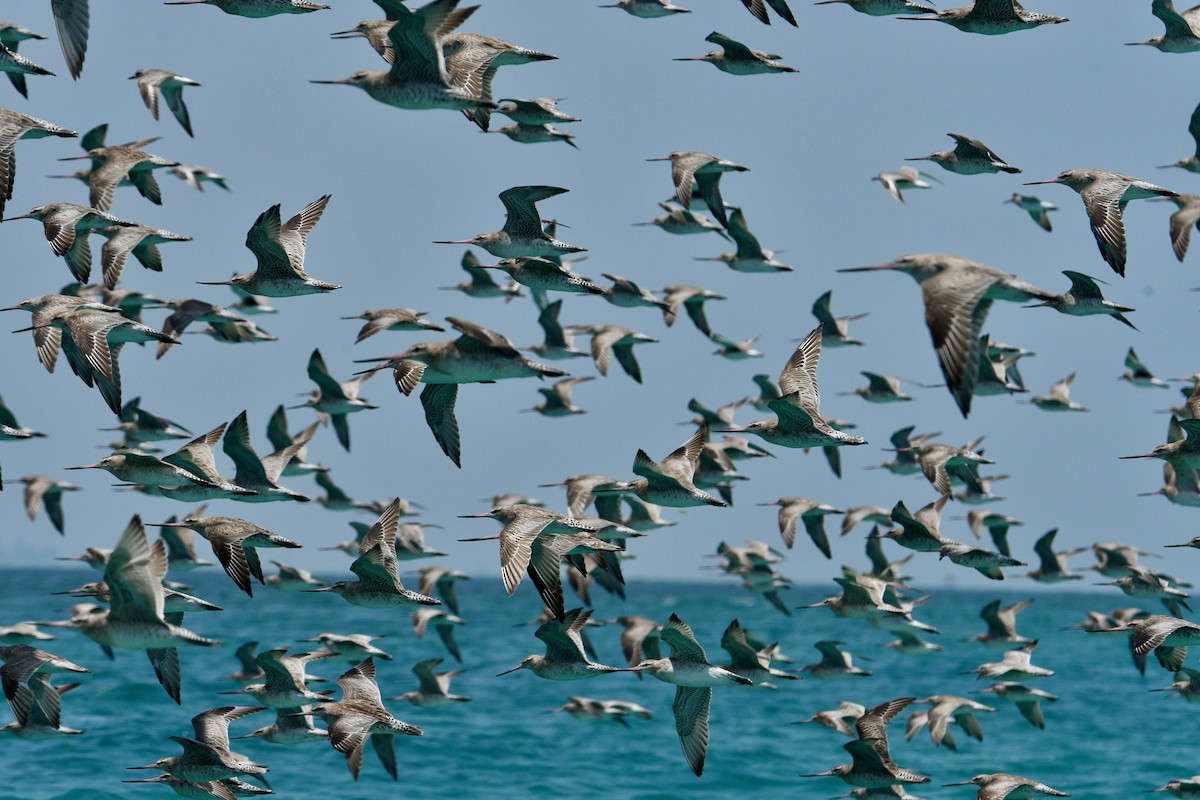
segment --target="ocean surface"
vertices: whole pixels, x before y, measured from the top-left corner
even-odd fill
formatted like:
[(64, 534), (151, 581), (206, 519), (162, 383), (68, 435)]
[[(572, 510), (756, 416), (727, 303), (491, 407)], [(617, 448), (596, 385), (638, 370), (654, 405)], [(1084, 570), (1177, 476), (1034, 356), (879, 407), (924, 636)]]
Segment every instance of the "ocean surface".
[[(464, 669), (451, 688), (473, 700), (425, 710), (391, 698), (417, 687), (410, 667), (423, 658), (446, 657), (442, 669), (457, 667), (435, 635), (416, 639), (407, 612), (356, 608), (333, 595), (287, 593), (256, 585), (253, 600), (239, 593), (218, 569), (184, 574), (198, 595), (225, 608), (219, 613), (189, 614), (184, 626), (224, 641), (224, 648), (182, 650), (183, 704), (178, 707), (165, 695), (142, 652), (120, 650), (112, 663), (85, 636), (65, 629), (42, 647), (93, 669), (63, 701), (63, 725), (85, 729), (85, 735), (33, 742), (0, 735), (0, 800), (174, 797), (165, 786), (121, 784), (122, 779), (155, 775), (125, 770), (179, 752), (168, 735), (191, 735), (190, 717), (210, 707), (238, 704), (240, 697), (219, 694), (233, 689), (234, 649), (245, 640), (302, 650), (316, 646), (295, 642), (323, 632), (386, 634), (377, 644), (395, 657), (378, 663), (378, 679), (386, 704), (397, 717), (423, 727), (424, 737), (396, 737), (400, 782), (393, 783), (368, 747), (359, 781), (352, 781), (343, 756), (324, 743), (280, 747), (252, 738), (234, 747), (270, 768), (268, 777), (279, 798), (412, 798), (709, 798), (758, 797), (831, 798), (849, 789), (839, 778), (801, 778), (849, 761), (839, 734), (815, 725), (792, 724), (845, 699), (871, 706), (901, 695), (955, 694), (975, 697), (997, 709), (979, 716), (985, 739), (978, 743), (957, 730), (958, 752), (934, 747), (924, 729), (910, 743), (904, 740), (905, 711), (890, 727), (895, 762), (931, 776), (931, 784), (910, 787), (919, 798), (973, 798), (972, 787), (942, 787), (983, 772), (1012, 772), (1042, 781), (1077, 798), (1129, 798), (1200, 771), (1195, 708), (1168, 693), (1151, 693), (1173, 679), (1151, 659), (1144, 678), (1133, 667), (1124, 636), (1068, 630), (1088, 611), (1138, 605), (1116, 591), (1034, 593), (1027, 584), (984, 591), (938, 589), (916, 616), (939, 629), (944, 652), (905, 656), (883, 646), (892, 636), (863, 622), (837, 619), (826, 609), (796, 611), (789, 617), (732, 583), (631, 581), (625, 602), (594, 589), (595, 619), (638, 613), (663, 621), (674, 611), (690, 624), (714, 663), (725, 659), (718, 640), (732, 618), (766, 642), (778, 641), (795, 669), (819, 659), (811, 644), (824, 638), (844, 641), (870, 678), (781, 681), (779, 690), (736, 687), (715, 690), (705, 775), (695, 778), (684, 761), (671, 714), (674, 687), (625, 673), (560, 684), (523, 671), (496, 677), (542, 647), (525, 623), (541, 608), (527, 580), (510, 599), (497, 581), (483, 576), (458, 584), (462, 614), (470, 623), (458, 630)], [(968, 640), (985, 629), (977, 611), (997, 597), (1006, 603), (1036, 598), (1018, 618), (1020, 633), (1041, 640), (1033, 661), (1058, 673), (1031, 684), (1062, 698), (1045, 706), (1046, 730), (1028, 725), (1014, 706), (991, 695), (971, 695), (989, 684), (963, 672), (1000, 657), (1001, 651)], [(87, 569), (0, 570), (0, 623), (64, 618), (69, 599), (49, 595), (99, 577)], [(548, 713), (574, 695), (632, 700), (654, 711), (652, 720), (632, 719), (630, 726)], [(590, 629), (600, 662), (622, 666), (619, 625)], [(837, 587), (800, 585), (783, 593), (789, 607), (818, 601)], [(309, 672), (335, 680), (346, 664), (327, 660), (310, 663)], [(268, 711), (233, 722), (233, 736), (271, 722)]]

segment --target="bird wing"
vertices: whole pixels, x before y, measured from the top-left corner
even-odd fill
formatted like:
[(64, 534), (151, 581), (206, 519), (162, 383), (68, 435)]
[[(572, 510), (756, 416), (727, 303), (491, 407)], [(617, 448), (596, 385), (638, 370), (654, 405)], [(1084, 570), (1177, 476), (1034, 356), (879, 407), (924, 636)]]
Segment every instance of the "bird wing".
[(698, 642), (689, 626), (673, 613), (663, 626), (660, 635), (660, 639), (669, 645), (672, 659), (683, 661), (706, 662), (708, 658), (703, 648)]
[(235, 463), (235, 482), (243, 486), (260, 486), (268, 483), (262, 462), (250, 443), (247, 412), (243, 410), (228, 426), (222, 439), (222, 449)]
[(500, 554), (502, 575), (505, 588), (509, 596), (514, 593), (532, 559), (532, 544), (539, 535), (555, 518), (549, 514), (529, 514), (519, 515), (502, 530), (500, 537)]
[(307, 367), (307, 374), (310, 380), (317, 384), (321, 394), (322, 399), (331, 399), (336, 398), (347, 399), (340, 383), (332, 377), (319, 350), (315, 349), (310, 357)]
[(1072, 285), (1070, 291), (1077, 299), (1084, 298), (1103, 299), (1098, 283), (1102, 282), (1085, 274), (1070, 270), (1064, 270), (1063, 274), (1071, 280)]
[(194, 136), (188, 111), (182, 97), (183, 85), (171, 82), (161, 87), (162, 96), (168, 107), (189, 136)]
[(437, 442), (444, 452), (457, 466), (461, 468), (461, 449), (459, 429), (455, 413), (455, 405), (458, 388), (456, 384), (426, 384), (421, 393), (420, 397), (425, 413), (425, 419)]
[(819, 408), (820, 396), (816, 373), (820, 355), (823, 335), (823, 328), (819, 326), (811, 331), (798, 346), (786, 364), (779, 377), (779, 388), (782, 395), (799, 394), (799, 406), (812, 416), (816, 416)]
[(396, 20), (388, 33), (394, 52), (394, 61), (390, 70), (391, 79), (398, 81), (446, 85), (446, 69), (440, 40), (446, 32), (447, 21), (454, 13), (459, 0), (435, 0), (415, 10), (409, 9), (397, 3), (387, 3), (388, 17)]
[(167, 568), (166, 550), (161, 540), (156, 540), (153, 546), (149, 545), (140, 516), (134, 515), (114, 549), (105, 568), (104, 577), (111, 594), (111, 606), (110, 619), (117, 621), (135, 621), (162, 622), (164, 602), (162, 584)]
[[(658, 473), (682, 483), (686, 483), (691, 481), (695, 473), (700, 455), (704, 445), (708, 440), (708, 427), (705, 425), (698, 428), (690, 439), (663, 459), (658, 465)], [(634, 473), (650, 479), (652, 476), (639, 472), (635, 463)]]
[[(729, 217), (726, 230), (737, 246), (736, 254), (738, 259), (754, 260), (764, 258), (765, 255), (760, 243), (747, 226), (744, 215), (741, 209), (737, 207)], [(717, 173), (713, 177), (717, 177), (721, 173)]]
[(549, 186), (521, 186), (508, 189), (500, 193), (499, 197), (507, 212), (507, 217), (503, 230), (514, 237), (531, 238), (546, 238), (535, 203), (568, 191), (561, 188)]
[(332, 195), (323, 195), (309, 204), (287, 221), (280, 229), (278, 235), (278, 243), (285, 253), (292, 272), (295, 276), (303, 279), (307, 277), (303, 265), (307, 238), (312, 229), (321, 217)]
[(60, 43), (69, 71), (74, 79), (78, 79), (81, 73), (88, 44), (89, 14), (88, 0), (52, 0), (51, 6)]
[(378, 685), (375, 676), (376, 672), (373, 658), (369, 657), (363, 661), (349, 669), (336, 681), (343, 692), (343, 702), (366, 702), (382, 708), (382, 702)]
[(1097, 180), (1080, 192), (1089, 218), (1091, 229), (1103, 258), (1119, 275), (1124, 276), (1126, 261), (1126, 238), (1122, 215), (1126, 202), (1120, 199), (1123, 186), (1115, 186), (1108, 182)]
[(992, 302), (983, 298), (995, 281), (994, 277), (968, 270), (945, 270), (921, 284), (925, 307), (925, 317), (942, 372), (960, 410), (965, 417), (969, 412), (975, 385), (978, 378), (978, 365), (981, 347), (979, 338)]
[(1153, 0), (1151, 8), (1152, 14), (1164, 24), (1166, 38), (1191, 38), (1196, 35), (1186, 19), (1175, 10), (1172, 0)]
[(684, 753), (689, 765), (697, 776), (702, 773), (709, 739), (709, 716), (712, 694), (712, 689), (677, 686), (673, 709), (677, 730)]

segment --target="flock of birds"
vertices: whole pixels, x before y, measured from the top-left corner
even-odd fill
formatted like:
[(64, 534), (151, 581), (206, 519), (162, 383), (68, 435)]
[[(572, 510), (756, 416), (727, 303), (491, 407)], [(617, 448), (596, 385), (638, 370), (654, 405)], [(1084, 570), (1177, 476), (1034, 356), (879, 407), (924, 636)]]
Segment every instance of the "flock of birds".
[[(5, 309), (28, 311), (36, 360), (52, 374), (61, 353), (84, 390), (55, 375), (55, 391), (98, 391), (123, 437), (104, 458), (64, 469), (107, 471), (131, 492), (190, 503), (308, 502), (374, 516), (337, 548), (351, 554), (353, 578), (329, 584), (279, 560), (266, 576), (258, 550), (302, 545), (250, 520), (195, 510), (157, 523), (153, 543), (136, 514), (110, 549), (100, 539), (79, 558), (102, 572), (102, 579), (64, 592), (89, 601), (72, 606), (70, 619), (0, 626), (0, 678), (15, 719), (0, 729), (31, 740), (83, 733), (64, 724), (64, 695), (82, 684), (55, 682), (55, 675), (93, 671), (40, 648), (53, 637), (36, 626), (76, 629), (112, 656), (113, 649), (145, 650), (166, 695), (182, 704), (184, 683), (179, 649), (221, 644), (183, 627), (184, 614), (218, 609), (166, 575), (211, 565), (196, 552), (196, 535), (210, 543), (217, 562), (252, 604), (256, 582), (281, 590), (335, 594), (361, 608), (411, 611), (415, 635), (436, 631), (451, 658), (463, 660), (453, 633), (463, 623), (453, 586), (468, 575), (450, 567), (424, 567), (416, 592), (401, 581), (401, 562), (447, 554), (426, 545), (416, 503), (356, 500), (334, 482), (330, 469), (309, 461), (309, 448), (327, 424), (347, 453), (352, 445), (348, 415), (380, 408), (360, 395), (376, 372), (389, 372), (402, 396), (419, 391), (425, 421), (440, 452), (461, 468), (465, 450), (456, 411), (459, 386), (525, 377), (554, 378), (531, 411), (552, 418), (581, 415), (571, 390), (594, 377), (559, 368), (582, 358), (607, 377), (613, 360), (637, 384), (644, 380), (634, 349), (659, 338), (619, 324), (563, 324), (564, 294), (593, 295), (621, 309), (654, 308), (670, 328), (681, 314), (731, 362), (762, 357), (754, 339), (738, 341), (713, 331), (705, 306), (727, 296), (685, 282), (655, 292), (611, 272), (603, 285), (572, 271), (587, 248), (567, 243), (544, 209), (568, 189), (548, 184), (518, 184), (499, 192), (505, 215), (498, 230), (438, 244), (469, 245), (499, 260), (484, 264), (474, 249), (461, 256), (469, 280), (451, 288), (478, 300), (532, 296), (545, 341), (523, 350), (501, 333), (460, 316), (447, 316), (450, 337), (412, 344), (394, 355), (331, 364), (314, 348), (306, 366), (314, 388), (302, 407), (318, 420), (293, 434), (282, 403), (268, 422), (269, 455), (256, 452), (247, 410), (199, 435), (127, 396), (119, 367), (124, 345), (153, 343), (162, 359), (200, 326), (218, 342), (243, 345), (275, 340), (254, 321), (303, 295), (332, 293), (342, 286), (307, 274), (306, 248), (332, 199), (325, 193), (284, 219), (292, 199), (275, 202), (251, 222), (244, 244), (257, 261), (254, 271), (195, 282), (233, 290), (223, 299), (161, 299), (123, 282), (130, 256), (150, 272), (169, 270), (159, 246), (193, 238), (115, 215), (141, 216), (129, 186), (152, 204), (164, 203), (156, 171), (168, 171), (195, 189), (230, 187), (218, 172), (153, 154), (154, 137), (111, 146), (104, 123), (83, 131), (0, 107), (0, 218), (38, 220), (54, 259), (63, 258), (73, 282)], [(836, 317), (827, 291), (812, 304), (814, 322), (777, 373), (755, 375), (756, 393), (713, 410), (692, 399), (694, 433), (657, 461), (634, 441), (633, 479), (585, 472), (566, 477), (563, 512), (517, 493), (496, 494), (490, 511), (459, 516), (495, 519), (503, 589), (513, 596), (527, 574), (545, 608), (535, 635), (544, 648), (513, 667), (558, 682), (632, 671), (676, 686), (672, 711), (686, 764), (699, 777), (704, 769), (714, 688), (868, 675), (839, 641), (816, 642), (822, 660), (796, 671), (783, 668), (779, 650), (731, 621), (720, 643), (731, 659), (716, 665), (684, 619), (622, 615), (624, 666), (600, 664), (588, 638), (592, 610), (568, 605), (563, 576), (586, 607), (593, 588), (626, 598), (622, 561), (647, 532), (677, 524), (662, 509), (730, 507), (746, 461), (774, 458), (783, 470), (799, 450), (821, 448), (835, 476), (843, 477), (841, 449), (869, 442), (822, 407), (818, 370), (823, 350), (861, 346), (849, 326), (864, 313)], [(792, 550), (801, 524), (820, 556), (833, 559), (825, 517), (843, 514), (842, 536), (869, 522), (870, 570), (841, 569), (838, 593), (809, 606), (886, 630), (902, 654), (937, 651), (934, 628), (914, 617), (922, 602), (900, 568), (920, 552), (999, 581), (1021, 562), (1007, 535), (1021, 520), (985, 507), (997, 499), (981, 438), (959, 445), (909, 426), (891, 433), (891, 457), (878, 468), (926, 479), (932, 500), (912, 513), (905, 504), (842, 508), (796, 496), (774, 500), (781, 539)], [(193, 717), (194, 736), (169, 736), (183, 751), (140, 767), (182, 796), (228, 798), (268, 793), (262, 764), (232, 749), (231, 739), (253, 737), (280, 744), (328, 741), (358, 779), (368, 742), (393, 779), (401, 774), (393, 739), (424, 732), (386, 708), (376, 678), (376, 659), (391, 659), (364, 634), (313, 633), (313, 652), (239, 647), (241, 691), (257, 704), (213, 707)], [(478, 9), (456, 0), (374, 0), (385, 16), (332, 34), (368, 40), (377, 67), (311, 83), (356, 86), (374, 101), (405, 110), (454, 110), (488, 133), (495, 113), (513, 121), (497, 130), (520, 144), (576, 142), (556, 126), (580, 121), (548, 98), (495, 98), (498, 68), (554, 60), (555, 55), (460, 29)], [(985, 328), (994, 301), (1030, 303), (1073, 316), (1108, 315), (1130, 328), (1133, 309), (1105, 298), (1100, 278), (1068, 268), (1070, 288), (1060, 294), (961, 255), (924, 251), (838, 272), (904, 272), (917, 282), (934, 353), (954, 405), (965, 420), (977, 397), (1027, 392), (1018, 363), (1031, 352), (993, 340)], [(809, 719), (842, 734), (851, 762), (809, 777), (839, 776), (857, 797), (912, 797), (904, 787), (932, 779), (892, 761), (887, 724), (911, 706), (906, 738), (927, 727), (935, 745), (956, 748), (952, 726), (981, 741), (978, 714), (996, 709), (966, 697), (893, 698), (871, 708), (848, 700)], [(1200, 674), (1184, 665), (1188, 647), (1200, 644), (1200, 627), (1184, 619), (1188, 583), (1138, 563), (1138, 547), (1098, 541), (1094, 569), (1131, 598), (1162, 601), (1168, 615), (1125, 608), (1087, 620), (1085, 631), (1124, 633), (1140, 670), (1151, 652), (1184, 698), (1200, 698)], [(737, 249), (708, 259), (739, 273), (794, 273), (752, 234), (745, 211), (722, 198), (748, 166), (707, 152), (679, 149), (664, 156), (662, 216), (643, 223), (676, 235), (715, 234)], [(1102, 261), (1123, 279), (1128, 259), (1123, 213), (1131, 199), (1171, 200), (1170, 239), (1180, 262), (1200, 216), (1200, 198), (1110, 170), (1073, 168), (1023, 185), (1061, 184), (1079, 193)], [(999, 600), (982, 610), (989, 630), (977, 638), (1005, 654), (972, 670), (1037, 729), (1047, 725), (1041, 704), (1058, 698), (1025, 683), (1054, 673), (1033, 663), (1035, 642), (1016, 633), (1017, 603), (1001, 609)], [(1007, 0), (982, 0), (941, 12), (914, 0), (827, 0), (866, 14), (945, 23), (964, 32), (997, 36), (1069, 21)], [(1200, 379), (1185, 379), (1183, 404), (1172, 412), (1167, 442), (1125, 457), (1165, 462), (1162, 495), (1174, 504), (1200, 507)], [(87, 205), (61, 200), (11, 212), (26, 199), (15, 169), (32, 170), (42, 137), (80, 138), (89, 167), (65, 178), (88, 185)], [(718, 548), (722, 571), (790, 616), (780, 551), (763, 541)], [(0, 68), (35, 112), (45, 57), (30, 45), (45, 36), (0, 20)], [(142, 67), (130, 76), (155, 121), (162, 101), (189, 137), (196, 135), (183, 95), (199, 82), (165, 69)], [(774, 55), (715, 31), (705, 39), (721, 48), (696, 58), (735, 76), (797, 72)], [(1021, 173), (978, 138), (950, 132), (955, 147), (917, 158), (959, 175)], [(70, 77), (83, 79), (89, 32), (89, 0), (50, 0)], [(431, 337), (447, 329), (414, 309), (377, 307), (343, 319), (362, 320), (355, 344), (391, 332)], [(1200, 8), (1178, 14), (1169, 0), (1149, 4), (1166, 33), (1140, 43), (1168, 53), (1200, 51)], [(52, 475), (23, 475), (25, 512), (65, 531), (64, 495), (81, 488)], [(979, 800), (1068, 795), (998, 764), (998, 770), (948, 785), (976, 785)], [(178, 0), (165, 5), (213, 4), (229, 15), (256, 18), (324, 11), (330, 7), (307, 0)], [(1031, 579), (1048, 585), (1082, 579), (1066, 560), (1086, 548), (1055, 550), (1053, 529), (1036, 540)], [(468, 700), (449, 691), (457, 670), (439, 672), (440, 658), (414, 666), (421, 688), (400, 698), (422, 708)], [(627, 700), (574, 696), (557, 712), (628, 723), (652, 712)], [(903, 377), (864, 371), (868, 385), (836, 394), (878, 404), (910, 402)], [(929, 173), (906, 165), (874, 177), (893, 198), (941, 182)], [(1070, 397), (1074, 372), (1029, 402), (1044, 411), (1088, 411)], [(966, 505), (975, 542), (957, 542), (941, 532), (942, 513), (950, 501)], [(692, 12), (665, 0), (621, 0), (612, 6), (644, 20)], [(785, 0), (741, 0), (756, 20), (801, 25)], [(308, 664), (325, 659), (347, 663), (335, 690), (309, 690)], [(1015, 191), (1009, 200), (1049, 233), (1054, 203)], [(1139, 389), (1165, 387), (1129, 348), (1124, 379)], [(0, 406), (0, 441), (42, 438)], [(275, 723), (231, 738), (230, 723), (270, 709)], [(1188, 125), (1197, 153), (1170, 166), (1200, 173), (1199, 106)], [(314, 499), (283, 481), (311, 474), (326, 494)], [(1200, 796), (1195, 777), (1159, 789), (1180, 797)], [(101, 237), (101, 282), (92, 284), (92, 234)], [(740, 425), (733, 415), (746, 405), (768, 417)], [(894, 561), (882, 548), (888, 542), (913, 553)], [(151, 310), (170, 311), (157, 328), (142, 319)], [(218, 464), (217, 445), (233, 464), (232, 477)], [(1200, 537), (1174, 546), (1200, 548)]]

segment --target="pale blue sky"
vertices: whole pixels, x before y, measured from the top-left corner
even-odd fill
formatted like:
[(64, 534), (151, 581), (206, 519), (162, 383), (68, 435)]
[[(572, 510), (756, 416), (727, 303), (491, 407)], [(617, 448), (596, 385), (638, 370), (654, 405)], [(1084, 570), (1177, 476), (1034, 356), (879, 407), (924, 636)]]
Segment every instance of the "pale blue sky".
[[(352, 416), (353, 453), (342, 452), (330, 430), (320, 431), (309, 452), (356, 498), (406, 497), (426, 505), (432, 544), (452, 553), (444, 562), (478, 575), (497, 575), (496, 546), (454, 541), (495, 532), (495, 524), (454, 518), (486, 509), (480, 499), (502, 491), (528, 492), (562, 509), (562, 494), (536, 486), (588, 471), (626, 479), (638, 447), (659, 458), (686, 440), (689, 397), (716, 406), (752, 392), (755, 372), (776, 375), (798, 339), (813, 327), (810, 303), (831, 288), (835, 313), (871, 312), (852, 329), (867, 347), (825, 351), (819, 371), (825, 414), (854, 421), (870, 445), (843, 451), (845, 478), (836, 480), (819, 455), (773, 448), (778, 458), (745, 463), (733, 508), (666, 511), (679, 524), (635, 542), (626, 575), (694, 577), (719, 540), (779, 543), (774, 509), (754, 505), (792, 494), (846, 507), (863, 504), (922, 506), (936, 496), (926, 482), (863, 469), (884, 459), (889, 434), (910, 423), (956, 444), (983, 435), (1007, 500), (993, 507), (1027, 522), (1013, 534), (1015, 554), (1030, 557), (1033, 538), (1057, 525), (1059, 548), (1118, 538), (1152, 549), (1192, 537), (1197, 512), (1134, 494), (1161, 486), (1159, 462), (1119, 462), (1162, 441), (1175, 391), (1141, 390), (1117, 381), (1129, 345), (1162, 377), (1194, 373), (1195, 259), (1176, 264), (1166, 231), (1170, 204), (1133, 203), (1128, 211), (1129, 268), (1123, 281), (1101, 261), (1077, 196), (1064, 186), (1037, 187), (1039, 196), (1060, 206), (1050, 235), (1005, 201), (1021, 184), (1076, 167), (1110, 168), (1191, 193), (1200, 177), (1156, 168), (1193, 152), (1186, 125), (1200, 94), (1193, 88), (1200, 58), (1122, 45), (1162, 32), (1147, 4), (1044, 0), (1031, 8), (1070, 17), (1071, 23), (1000, 37), (969, 35), (939, 24), (867, 17), (842, 7), (792, 2), (801, 27), (759, 25), (735, 0), (694, 0), (694, 14), (644, 21), (588, 2), (533, 0), (485, 3), (464, 27), (559, 55), (558, 61), (500, 70), (496, 97), (564, 97), (579, 151), (559, 144), (523, 145), (480, 132), (457, 113), (403, 111), (376, 103), (358, 89), (308, 84), (381, 65), (365, 43), (327, 37), (379, 12), (372, 3), (334, 0), (332, 11), (248, 21), (209, 8), (93, 2), (91, 43), (81, 81), (68, 79), (46, 2), (15, 3), (4, 16), (53, 38), (23, 45), (21, 52), (60, 76), (29, 79), (30, 101), (0, 85), (0, 104), (79, 130), (109, 122), (111, 143), (162, 135), (150, 151), (225, 174), (233, 191), (198, 193), (162, 173), (163, 207), (121, 189), (112, 213), (195, 237), (195, 242), (164, 246), (165, 273), (127, 266), (123, 283), (166, 298), (232, 299), (223, 289), (194, 285), (253, 268), (244, 234), (261, 210), (280, 202), (286, 218), (323, 193), (333, 198), (308, 243), (309, 274), (345, 286), (331, 295), (273, 300), (280, 313), (257, 320), (280, 341), (236, 348), (193, 336), (157, 363), (150, 348), (127, 347), (121, 358), (125, 394), (201, 433), (247, 408), (260, 452), (268, 414), (311, 390), (304, 367), (314, 346), (341, 379), (357, 368), (352, 359), (387, 355), (429, 336), (387, 332), (353, 346), (359, 323), (337, 319), (371, 307), (408, 307), (477, 321), (526, 346), (541, 340), (532, 302), (477, 301), (434, 288), (459, 282), (462, 248), (431, 243), (500, 228), (499, 192), (513, 185), (549, 183), (571, 191), (544, 203), (541, 212), (570, 226), (560, 237), (589, 249), (582, 274), (616, 273), (655, 290), (673, 282), (707, 286), (731, 298), (708, 306), (713, 329), (736, 340), (760, 334), (763, 360), (723, 361), (686, 319), (667, 329), (654, 309), (619, 309), (590, 296), (566, 298), (563, 322), (624, 324), (662, 340), (638, 349), (646, 384), (639, 386), (618, 370), (576, 389), (587, 415), (556, 420), (516, 412), (539, 402), (534, 379), (465, 386), (458, 395), (464, 469), (444, 458), (425, 426), (418, 398), (402, 398), (383, 375), (362, 390), (381, 409)], [(987, 322), (993, 337), (1037, 351), (1021, 368), (1032, 394), (1077, 370), (1073, 395), (1091, 414), (1050, 415), (1010, 398), (980, 397), (964, 422), (944, 389), (916, 390), (914, 403), (878, 407), (837, 393), (862, 384), (860, 369), (940, 382), (915, 283), (903, 275), (842, 275), (838, 268), (877, 263), (913, 251), (944, 251), (978, 259), (1053, 291), (1066, 291), (1066, 268), (1107, 280), (1109, 298), (1135, 307), (1140, 334), (1104, 318), (1076, 319), (999, 303)], [(19, 486), (0, 496), (0, 564), (32, 564), (114, 542), (131, 513), (155, 522), (190, 506), (112, 491), (108, 474), (60, 471), (99, 458), (113, 420), (101, 399), (61, 366), (49, 376), (24, 333), (5, 342), (1, 391), (21, 422), (50, 436), (0, 448), (5, 478), (43, 472), (76, 479), (86, 490), (66, 497), (67, 537), (22, 515)], [(728, 249), (716, 235), (680, 237), (630, 224), (651, 219), (672, 189), (667, 165), (644, 161), (677, 150), (702, 150), (751, 167), (721, 181), (726, 202), (742, 207), (759, 240), (797, 270), (786, 275), (746, 275), (692, 259)], [(347, 537), (349, 515), (298, 504), (224, 504), (209, 510), (243, 517), (305, 544), (285, 557), (330, 578), (346, 573), (348, 559), (315, 549)], [(1023, 174), (961, 177), (928, 165), (944, 183), (896, 203), (869, 177), (949, 144), (948, 131), (980, 138)], [(3, 305), (59, 289), (70, 277), (32, 221), (0, 228), (0, 261), (7, 266)], [(79, 166), (54, 160), (79, 153), (75, 140), (21, 141), (11, 216), (48, 201), (86, 201), (84, 186), (42, 177)], [(703, 38), (713, 29), (780, 56), (799, 74), (733, 77), (704, 64), (670, 61), (710, 50)], [(154, 123), (128, 76), (144, 66), (171, 69), (203, 84), (185, 92), (197, 138), (189, 139), (169, 114)], [(802, 538), (781, 571), (800, 581), (825, 581), (839, 563), (861, 565), (864, 528), (835, 544), (830, 565)], [(976, 574), (924, 555), (910, 565), (925, 584), (983, 582)], [(969, 540), (961, 504), (946, 509), (943, 534)], [(595, 375), (589, 360), (565, 363), (574, 374)], [(312, 421), (310, 411), (289, 412), (294, 430)], [(287, 484), (316, 496), (310, 477)], [(9, 314), (9, 330), (27, 325), (27, 317)], [(739, 424), (763, 417), (743, 408)]]

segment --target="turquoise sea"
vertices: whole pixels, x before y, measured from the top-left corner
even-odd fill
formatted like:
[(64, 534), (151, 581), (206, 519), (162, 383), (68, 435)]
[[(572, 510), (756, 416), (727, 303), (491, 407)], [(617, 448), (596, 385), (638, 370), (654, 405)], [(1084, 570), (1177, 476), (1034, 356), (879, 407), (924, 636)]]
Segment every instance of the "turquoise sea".
[[(958, 734), (959, 752), (935, 748), (925, 731), (904, 742), (905, 711), (891, 727), (892, 753), (898, 764), (931, 775), (932, 783), (911, 790), (924, 798), (972, 798), (971, 787), (942, 787), (978, 773), (1005, 771), (1032, 777), (1079, 798), (1127, 798), (1200, 771), (1194, 708), (1169, 694), (1149, 692), (1172, 681), (1152, 658), (1144, 678), (1135, 671), (1123, 636), (1066, 631), (1091, 609), (1107, 611), (1132, 604), (1115, 591), (1038, 593), (999, 586), (996, 591), (938, 590), (916, 616), (940, 629), (944, 651), (915, 657), (882, 646), (891, 636), (862, 622), (837, 619), (824, 609), (784, 614), (729, 583), (630, 581), (627, 601), (596, 592), (596, 619), (636, 613), (664, 621), (673, 610), (692, 626), (713, 662), (723, 660), (718, 638), (733, 617), (766, 642), (778, 641), (797, 667), (818, 660), (812, 642), (832, 638), (844, 641), (872, 677), (839, 681), (782, 681), (779, 691), (737, 687), (715, 690), (706, 773), (693, 777), (683, 758), (671, 716), (673, 686), (623, 673), (568, 684), (543, 680), (526, 671), (495, 677), (541, 647), (524, 623), (540, 610), (535, 592), (525, 584), (509, 599), (497, 581), (482, 576), (458, 585), (462, 614), (470, 623), (458, 632), (466, 672), (451, 687), (473, 701), (424, 710), (395, 699), (386, 703), (396, 716), (423, 727), (425, 736), (396, 739), (401, 779), (394, 784), (369, 751), (358, 783), (352, 782), (342, 756), (323, 743), (286, 747), (248, 739), (234, 747), (269, 767), (271, 785), (282, 798), (628, 798), (835, 797), (849, 788), (837, 778), (800, 778), (848, 761), (840, 736), (819, 726), (791, 724), (846, 698), (870, 706), (897, 695), (969, 694), (988, 684), (962, 672), (999, 658), (1000, 651), (967, 640), (984, 629), (977, 611), (990, 600), (1037, 599), (1018, 619), (1021, 633), (1041, 640), (1033, 661), (1058, 673), (1033, 684), (1062, 698), (1045, 706), (1046, 729), (1040, 732), (1021, 718), (1014, 706), (989, 695), (977, 697), (998, 710), (981, 716), (984, 742)], [(454, 665), (437, 638), (416, 639), (406, 613), (356, 608), (331, 595), (286, 593), (257, 585), (254, 599), (240, 595), (223, 574), (210, 570), (186, 574), (196, 594), (224, 607), (224, 612), (188, 615), (185, 627), (225, 641), (224, 648), (183, 650), (183, 706), (176, 706), (160, 688), (144, 655), (128, 650), (109, 663), (93, 642), (70, 630), (42, 647), (93, 669), (63, 701), (63, 724), (87, 733), (40, 742), (0, 737), (0, 800), (172, 797), (165, 786), (121, 784), (123, 778), (149, 776), (124, 769), (178, 752), (169, 735), (191, 735), (189, 719), (207, 708), (239, 702), (218, 693), (239, 687), (225, 677), (237, 668), (232, 650), (245, 639), (303, 650), (296, 641), (322, 632), (387, 634), (378, 644), (395, 658), (379, 662), (378, 679), (385, 699), (416, 688), (409, 668), (419, 660), (446, 655), (445, 669)], [(98, 577), (86, 569), (0, 571), (0, 625), (25, 619), (61, 619), (70, 600), (48, 594)], [(652, 720), (633, 719), (630, 727), (548, 713), (574, 694), (636, 701), (655, 712)], [(622, 665), (617, 625), (591, 631), (602, 662)], [(789, 607), (816, 601), (831, 593), (830, 585), (791, 588), (784, 595)], [(266, 711), (232, 723), (234, 736), (268, 723)], [(309, 671), (333, 679), (346, 667), (340, 662), (316, 661)]]

